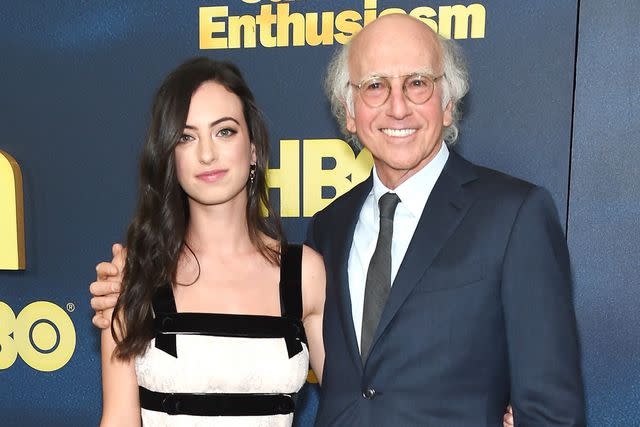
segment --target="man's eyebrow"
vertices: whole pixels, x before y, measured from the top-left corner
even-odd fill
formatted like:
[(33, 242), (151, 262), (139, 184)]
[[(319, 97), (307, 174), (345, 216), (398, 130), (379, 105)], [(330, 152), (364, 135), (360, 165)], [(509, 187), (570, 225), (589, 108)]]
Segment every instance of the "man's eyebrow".
[[(232, 121), (239, 125), (241, 124), (235, 118), (227, 116), (221, 118), (210, 123), (209, 126), (210, 128), (215, 126), (220, 123), (226, 121)], [(188, 124), (186, 124), (184, 129), (190, 129), (195, 131), (196, 127)]]
[(409, 76), (415, 74), (420, 74), (433, 76), (437, 75), (429, 68), (421, 68), (409, 72), (396, 75), (392, 75), (384, 73), (373, 72), (363, 77), (363, 80), (366, 79), (378, 77), (383, 77), (390, 78), (388, 77)]

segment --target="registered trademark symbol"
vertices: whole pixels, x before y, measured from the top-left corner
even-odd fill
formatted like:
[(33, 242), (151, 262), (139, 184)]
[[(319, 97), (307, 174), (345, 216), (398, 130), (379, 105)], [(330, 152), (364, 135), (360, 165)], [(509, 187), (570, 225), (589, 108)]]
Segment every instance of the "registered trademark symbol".
[(68, 304), (67, 302), (66, 308), (68, 312), (74, 312), (75, 308), (75, 304), (71, 302), (69, 302)]

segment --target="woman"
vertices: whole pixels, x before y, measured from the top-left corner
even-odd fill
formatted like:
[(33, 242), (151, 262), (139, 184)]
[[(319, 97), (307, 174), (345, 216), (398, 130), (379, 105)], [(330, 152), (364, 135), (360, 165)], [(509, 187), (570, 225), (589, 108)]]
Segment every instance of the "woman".
[[(291, 426), (293, 415), (293, 396), (306, 380), (309, 358), (316, 375), (321, 379), (324, 356), (321, 333), (325, 274), (321, 257), (309, 248), (286, 244), (266, 196), (265, 172), (268, 158), (268, 142), (265, 124), (253, 96), (235, 65), (198, 57), (182, 64), (166, 78), (154, 98), (150, 128), (141, 156), (139, 199), (136, 213), (128, 229), (123, 289), (115, 308), (111, 330), (102, 331), (103, 407), (101, 426), (168, 425), (252, 425)], [(272, 223), (260, 214), (262, 205), (271, 215)]]

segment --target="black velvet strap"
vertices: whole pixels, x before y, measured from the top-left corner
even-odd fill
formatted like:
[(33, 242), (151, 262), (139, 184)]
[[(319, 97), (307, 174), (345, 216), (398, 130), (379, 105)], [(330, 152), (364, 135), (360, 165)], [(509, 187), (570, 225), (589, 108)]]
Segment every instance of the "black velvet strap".
[(177, 358), (176, 338), (177, 334), (256, 338), (284, 338), (288, 354), (290, 358), (302, 351), (302, 342), (307, 342), (302, 321), (301, 267), (302, 245), (289, 245), (283, 249), (281, 257), (280, 280), (280, 297), (282, 317), (270, 316), (205, 313), (177, 313), (173, 291), (170, 285), (161, 288), (157, 291), (153, 303), (154, 315), (155, 347)]
[(284, 414), (291, 414), (295, 409), (294, 394), (257, 394), (249, 393), (245, 394), (211, 393), (200, 394), (190, 393), (164, 393), (151, 391), (143, 387), (139, 387), (140, 404), (142, 408), (153, 411), (164, 412), (170, 415), (219, 416), (260, 416)]
[[(156, 293), (156, 295), (153, 301), (153, 305), (154, 313), (157, 319), (159, 313), (176, 313), (176, 306), (171, 285), (160, 288)], [(157, 333), (155, 335), (155, 347), (177, 358), (177, 352), (175, 335), (168, 335)]]
[(175, 334), (254, 338), (275, 338), (284, 337), (289, 357), (293, 357), (302, 350), (302, 342), (307, 342), (303, 326), (300, 321), (294, 321), (289, 318), (268, 316), (224, 314), (206, 313), (159, 313), (154, 320), (154, 326), (156, 333), (156, 347), (164, 351), (167, 351), (158, 344), (158, 337), (172, 337), (175, 346)]
[(302, 245), (288, 245), (281, 255), (280, 280), (280, 296), (282, 316), (291, 318), (297, 320), (301, 320), (303, 315), (301, 284), (302, 280), (301, 262), (302, 258)]

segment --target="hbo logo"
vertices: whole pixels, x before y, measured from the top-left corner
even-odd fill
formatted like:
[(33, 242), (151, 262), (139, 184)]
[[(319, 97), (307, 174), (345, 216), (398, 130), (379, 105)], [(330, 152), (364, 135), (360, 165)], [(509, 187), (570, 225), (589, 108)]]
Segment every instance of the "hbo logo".
[(68, 314), (60, 307), (50, 302), (44, 301), (36, 301), (26, 306), (16, 317), (12, 309), (5, 303), (0, 301), (0, 369), (6, 369), (13, 365), (18, 355), (32, 368), (41, 371), (54, 371), (64, 366), (70, 359), (75, 349), (76, 343), (76, 334), (74, 326)]

